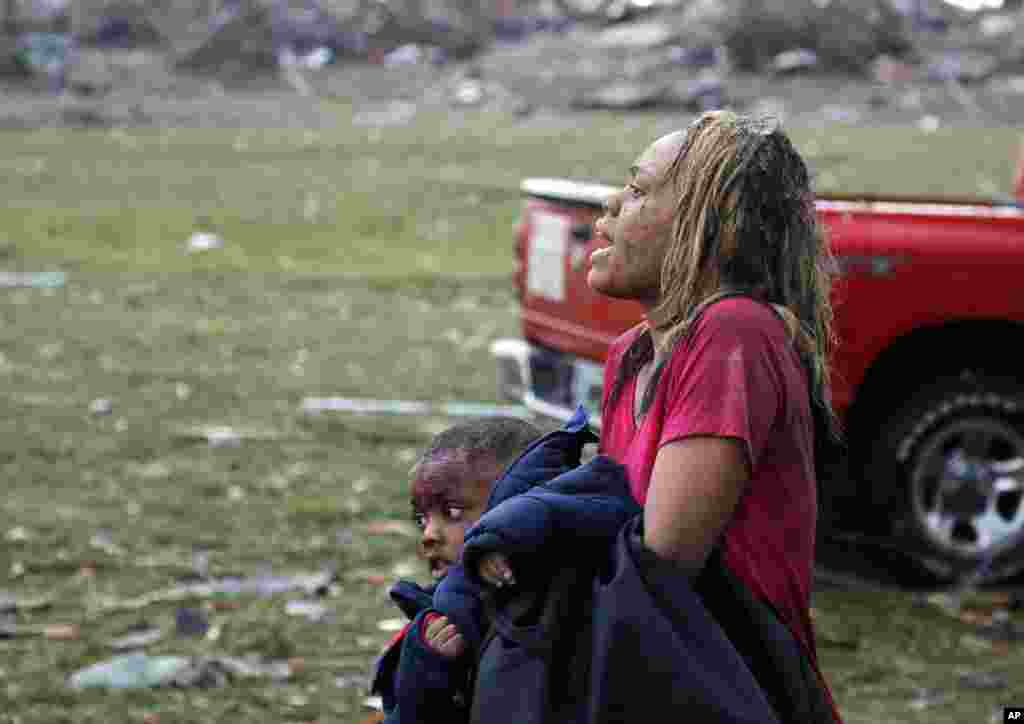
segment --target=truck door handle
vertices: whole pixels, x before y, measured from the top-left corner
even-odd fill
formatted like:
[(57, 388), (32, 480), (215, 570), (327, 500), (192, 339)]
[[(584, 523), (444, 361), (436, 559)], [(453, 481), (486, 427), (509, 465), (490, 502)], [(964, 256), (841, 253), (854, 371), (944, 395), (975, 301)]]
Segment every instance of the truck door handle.
[(592, 225), (587, 223), (577, 223), (572, 226), (570, 230), (570, 235), (573, 240), (577, 242), (584, 242), (589, 241), (592, 235)]

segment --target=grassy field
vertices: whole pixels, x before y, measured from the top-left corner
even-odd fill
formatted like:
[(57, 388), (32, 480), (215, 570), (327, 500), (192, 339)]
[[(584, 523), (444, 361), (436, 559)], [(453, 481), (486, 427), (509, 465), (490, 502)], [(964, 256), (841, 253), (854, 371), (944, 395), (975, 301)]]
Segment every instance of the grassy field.
[[(521, 121), (485, 114), (415, 118), (407, 126), (372, 128), (354, 125), (352, 108), (337, 104), (338, 126), (329, 133), (200, 130), (38, 131), (0, 134), (0, 269), (66, 272), (66, 285), (48, 289), (0, 288), (0, 478), (8, 489), (0, 513), (0, 592), (21, 602), (0, 625), (0, 721), (20, 724), (60, 722), (360, 722), (367, 670), (399, 613), (385, 601), (386, 585), (397, 575), (419, 576), (403, 488), (406, 471), (442, 419), (303, 414), (305, 395), (484, 401), (495, 399), (489, 340), (516, 332), (515, 302), (509, 285), (511, 234), (522, 176), (558, 175), (615, 180), (647, 140), (687, 119), (595, 115)], [(1024, 648), (981, 637), (976, 626), (906, 595), (822, 589), (814, 597), (822, 660), (849, 723), (986, 722), (1001, 706), (1024, 701), (1024, 686), (1014, 674), (1024, 663)], [(860, 129), (841, 127), (793, 129), (823, 189), (989, 195), (1008, 187), (1016, 133), (1009, 130)], [(258, 656), (290, 661), (287, 680), (241, 679), (223, 688), (156, 689), (116, 693), (70, 690), (66, 679), (74, 670), (116, 655), (110, 642), (144, 625), (162, 629), (149, 654)], [(301, 591), (163, 600), (155, 596), (200, 571), (215, 577), (310, 573), (326, 569), (336, 574), (320, 599), (327, 616), (318, 622), (287, 613), (288, 601), (305, 598)], [(184, 606), (201, 610), (212, 625), (204, 637), (175, 634), (175, 613)], [(188, 254), (183, 242), (197, 229), (221, 234), (223, 248)], [(232, 427), (238, 444), (211, 445), (209, 428)]]
[[(654, 136), (684, 125), (688, 118), (642, 115), (626, 119), (610, 114), (521, 120), (489, 114), (449, 115), (422, 113), (405, 126), (356, 126), (351, 107), (337, 103), (337, 125), (331, 132), (256, 130), (152, 130), (0, 132), (0, 175), (4, 199), (0, 228), (16, 247), (18, 261), (35, 263), (43, 259), (66, 268), (166, 271), (225, 269), (248, 272), (339, 272), (359, 275), (396, 276), (471, 273), (500, 274), (509, 269), (510, 228), (518, 209), (518, 185), (523, 176), (572, 176), (618, 182), (632, 160)], [(791, 131), (814, 170), (819, 190), (992, 196), (1009, 190), (1018, 137), (1015, 129), (941, 129), (928, 135), (914, 128), (866, 128), (832, 125)], [(197, 257), (182, 254), (182, 244), (196, 229), (218, 233), (226, 240), (222, 252)]]

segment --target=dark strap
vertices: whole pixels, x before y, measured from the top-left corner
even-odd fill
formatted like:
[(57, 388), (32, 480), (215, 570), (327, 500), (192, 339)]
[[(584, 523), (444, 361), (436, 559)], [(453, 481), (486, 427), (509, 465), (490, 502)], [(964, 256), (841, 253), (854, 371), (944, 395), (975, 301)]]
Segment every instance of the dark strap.
[(831, 724), (836, 721), (829, 696), (819, 675), (799, 642), (768, 602), (754, 595), (749, 589), (722, 561), (720, 551), (716, 548), (704, 569), (694, 582), (694, 588), (704, 601), (705, 605), (747, 664), (783, 724)]

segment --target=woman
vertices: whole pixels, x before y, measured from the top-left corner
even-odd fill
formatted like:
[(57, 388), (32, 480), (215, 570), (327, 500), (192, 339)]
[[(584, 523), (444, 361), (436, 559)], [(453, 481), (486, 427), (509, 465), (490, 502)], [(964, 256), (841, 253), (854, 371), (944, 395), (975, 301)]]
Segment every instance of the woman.
[[(716, 548), (725, 567), (760, 599), (771, 605), (817, 670), (810, 601), (817, 509), (814, 458), (814, 421), (816, 416), (830, 434), (835, 427), (828, 397), (827, 356), (831, 345), (828, 249), (816, 222), (806, 165), (785, 134), (775, 125), (720, 111), (703, 114), (688, 129), (659, 138), (636, 159), (624, 188), (609, 199), (594, 231), (606, 245), (592, 253), (588, 284), (599, 293), (642, 303), (646, 319), (613, 342), (606, 362), (600, 449), (627, 468), (633, 495), (643, 507), (643, 543), (659, 557), (676, 563), (688, 577), (697, 575)], [(496, 583), (511, 574), (506, 561), (494, 555), (481, 563), (481, 577)]]

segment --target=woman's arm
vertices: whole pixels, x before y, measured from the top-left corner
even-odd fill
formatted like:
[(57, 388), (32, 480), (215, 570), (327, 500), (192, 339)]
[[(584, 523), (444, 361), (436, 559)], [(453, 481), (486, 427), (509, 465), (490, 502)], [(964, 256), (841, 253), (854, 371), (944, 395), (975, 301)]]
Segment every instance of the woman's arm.
[[(692, 436), (665, 444), (658, 451), (653, 468), (650, 487), (644, 511), (644, 544), (661, 557), (677, 562), (691, 575), (700, 571), (732, 515), (750, 477), (750, 469), (745, 443), (737, 438), (709, 436)], [(488, 584), (499, 587), (516, 582), (507, 559), (500, 552), (484, 555), (478, 564), (479, 576)]]
[(737, 438), (706, 436), (691, 436), (665, 444), (658, 451), (653, 468), (648, 496), (644, 511), (644, 543), (659, 556), (677, 562), (689, 573), (695, 574), (700, 571), (731, 517), (750, 477), (750, 469), (745, 443)]

